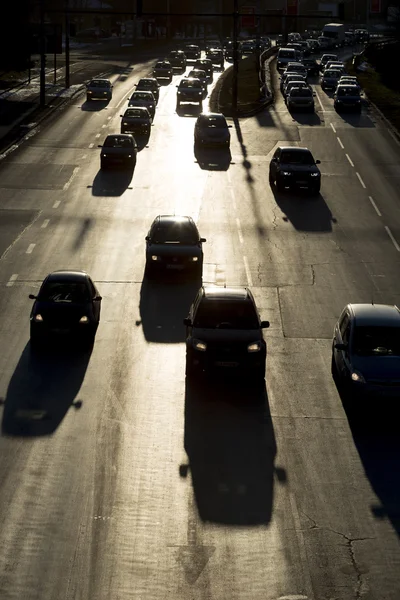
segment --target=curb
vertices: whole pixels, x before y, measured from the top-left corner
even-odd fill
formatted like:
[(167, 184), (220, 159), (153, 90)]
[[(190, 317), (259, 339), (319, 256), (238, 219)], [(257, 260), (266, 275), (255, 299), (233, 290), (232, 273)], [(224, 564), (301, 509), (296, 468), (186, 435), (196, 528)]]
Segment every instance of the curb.
[(392, 134), (394, 137), (396, 142), (400, 144), (400, 132), (390, 121), (383, 113), (374, 102), (371, 101), (364, 91), (364, 97), (367, 101), (370, 106), (377, 112), (385, 124), (387, 128)]

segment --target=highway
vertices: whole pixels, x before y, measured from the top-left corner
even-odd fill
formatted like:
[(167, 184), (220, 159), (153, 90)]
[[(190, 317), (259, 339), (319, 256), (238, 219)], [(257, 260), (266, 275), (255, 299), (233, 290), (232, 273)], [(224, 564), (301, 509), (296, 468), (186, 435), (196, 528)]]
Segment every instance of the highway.
[[(0, 440), (0, 600), (208, 600), (398, 600), (400, 596), (400, 486), (399, 482), (400, 444), (395, 409), (379, 401), (370, 412), (360, 405), (358, 418), (348, 419), (330, 372), (333, 327), (346, 302), (400, 303), (400, 225), (400, 147), (378, 114), (366, 106), (361, 117), (335, 114), (332, 100), (314, 80), (316, 115), (289, 114), (277, 90), (275, 105), (257, 116), (232, 122), (231, 163), (221, 162), (218, 151), (205, 151), (196, 159), (193, 153), (193, 128), (196, 109), (175, 113), (177, 74), (172, 84), (163, 86), (148, 147), (141, 149), (133, 176), (99, 171), (99, 145), (108, 133), (119, 132), (120, 120), (133, 84), (148, 73), (154, 61), (144, 61), (114, 78), (114, 96), (109, 105), (87, 104), (82, 96), (0, 162), (0, 387), (2, 430)], [(185, 329), (182, 322), (197, 289), (192, 283), (143, 281), (146, 235), (154, 216), (172, 213), (193, 215), (204, 238), (204, 282), (252, 287), (262, 319), (269, 319), (266, 390), (219, 382), (185, 383)], [(61, 347), (38, 356), (29, 351), (29, 293), (35, 293), (47, 273), (64, 267), (88, 270), (103, 297), (101, 321), (92, 353), (71, 352)], [(268, 184), (268, 164), (277, 144), (306, 145), (321, 162), (322, 186), (319, 198), (276, 193)]]

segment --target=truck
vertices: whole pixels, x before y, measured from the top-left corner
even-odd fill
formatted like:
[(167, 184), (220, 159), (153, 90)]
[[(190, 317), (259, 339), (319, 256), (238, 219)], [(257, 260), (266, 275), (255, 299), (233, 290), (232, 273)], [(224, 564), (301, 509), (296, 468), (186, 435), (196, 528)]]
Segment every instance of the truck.
[(330, 23), (323, 26), (322, 31), (322, 36), (331, 40), (332, 40), (334, 46), (341, 47), (345, 45), (345, 38), (346, 40), (345, 31), (345, 27), (343, 24), (335, 23)]

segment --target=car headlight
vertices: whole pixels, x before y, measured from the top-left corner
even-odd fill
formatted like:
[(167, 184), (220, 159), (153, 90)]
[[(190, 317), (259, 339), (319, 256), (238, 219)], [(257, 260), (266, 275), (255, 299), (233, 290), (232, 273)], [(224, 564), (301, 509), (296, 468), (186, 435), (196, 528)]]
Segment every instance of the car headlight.
[(41, 314), (37, 314), (34, 316), (34, 320), (37, 322), (43, 322), (43, 318)]
[(151, 258), (153, 261), (158, 261), (160, 257), (156, 255), (152, 255)]
[(106, 158), (107, 156), (107, 154), (102, 154), (101, 156), (102, 158)]
[(292, 173), (287, 171), (283, 171), (282, 174), (284, 176), (291, 176), (292, 174)]
[(181, 93), (182, 92), (178, 90), (177, 94), (178, 93), (179, 96)]
[(125, 126), (129, 124), (127, 122), (123, 122), (123, 126), (124, 124)]
[(365, 383), (365, 379), (363, 375), (359, 372), (357, 371), (353, 371), (351, 375), (351, 377), (352, 381), (360, 383)]
[(90, 90), (87, 91), (88, 94), (92, 94), (93, 92)]
[(104, 91), (106, 92), (103, 92), (105, 96), (108, 92)]
[(259, 352), (261, 349), (261, 343), (262, 342), (258, 341), (248, 345), (247, 350), (250, 353)]
[(132, 158), (132, 155), (130, 154), (129, 153), (128, 158)]
[(193, 341), (193, 348), (199, 351), (205, 352), (207, 348), (207, 344), (205, 342), (195, 339)]
[(197, 262), (198, 261), (198, 257), (197, 256), (193, 256), (192, 259), (193, 262)]
[(320, 175), (320, 173), (316, 172), (315, 173), (311, 173), (310, 176), (313, 177), (319, 177)]
[(80, 318), (79, 323), (87, 324), (89, 321), (88, 317), (85, 315)]

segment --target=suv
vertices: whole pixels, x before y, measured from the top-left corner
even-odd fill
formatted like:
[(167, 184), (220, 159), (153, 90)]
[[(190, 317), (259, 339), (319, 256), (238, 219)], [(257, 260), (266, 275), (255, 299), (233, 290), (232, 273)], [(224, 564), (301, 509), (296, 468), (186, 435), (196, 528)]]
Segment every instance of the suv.
[(173, 77), (173, 71), (171, 63), (168, 61), (160, 61), (156, 63), (156, 64), (153, 71), (154, 77), (157, 79), (168, 79), (171, 84)]
[(258, 381), (264, 380), (267, 349), (262, 330), (269, 327), (269, 321), (261, 321), (256, 306), (252, 293), (248, 288), (225, 288), (214, 286), (202, 286), (190, 308), (188, 317), (183, 320), (186, 327), (186, 376), (191, 377), (210, 371), (221, 371), (230, 374), (237, 373), (252, 376)]
[(177, 111), (182, 103), (194, 103), (199, 104), (200, 109), (202, 109), (203, 103), (203, 89), (202, 84), (200, 80), (196, 78), (184, 78), (177, 86), (177, 101), (176, 105)]

